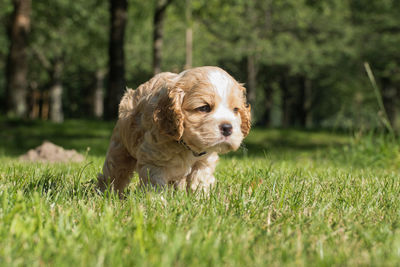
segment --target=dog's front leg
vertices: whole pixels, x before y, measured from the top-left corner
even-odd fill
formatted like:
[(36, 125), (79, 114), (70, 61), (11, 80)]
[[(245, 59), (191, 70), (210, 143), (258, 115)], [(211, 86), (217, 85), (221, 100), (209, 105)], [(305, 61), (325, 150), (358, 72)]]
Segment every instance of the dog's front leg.
[(200, 190), (208, 192), (210, 188), (215, 182), (215, 178), (213, 174), (215, 170), (216, 165), (219, 159), (217, 154), (214, 153), (195, 163), (192, 171), (187, 178), (187, 189), (193, 191)]

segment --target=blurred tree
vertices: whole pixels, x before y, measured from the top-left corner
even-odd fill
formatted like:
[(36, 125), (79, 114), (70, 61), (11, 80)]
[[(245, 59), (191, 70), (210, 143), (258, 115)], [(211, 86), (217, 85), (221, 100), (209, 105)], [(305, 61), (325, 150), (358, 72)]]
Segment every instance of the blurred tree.
[(140, 84), (152, 77), (154, 72), (153, 67), (153, 20), (155, 5), (155, 1), (130, 0), (129, 2), (128, 17), (133, 19), (128, 19), (126, 27), (125, 55), (126, 57), (126, 86), (130, 88), (135, 88)]
[(93, 92), (92, 100), (91, 102), (93, 115), (97, 118), (102, 118), (104, 113), (104, 82), (106, 73), (107, 72), (102, 69), (98, 69), (95, 74), (95, 84)]
[(110, 9), (111, 19), (110, 23), (109, 56), (109, 78), (106, 98), (107, 108), (105, 115), (106, 119), (116, 119), (118, 115), (118, 105), (126, 87), (125, 72), (125, 58), (124, 51), (125, 29), (127, 21), (127, 11), (128, 5), (127, 0), (110, 0)]
[(400, 109), (400, 52), (398, 48), (400, 41), (400, 2), (395, 0), (374, 1), (356, 0), (352, 0), (351, 4), (354, 23), (358, 30), (357, 41), (356, 45), (360, 48), (360, 53), (363, 60), (369, 62), (375, 74), (380, 86), (384, 106), (390, 122), (395, 129), (400, 130), (400, 122), (398, 116)]
[(10, 47), (8, 56), (6, 78), (7, 82), (6, 87), (8, 110), (11, 113), (19, 117), (25, 117), (28, 111), (27, 104), (27, 92), (28, 83), (27, 79), (28, 65), (27, 61), (28, 39), (31, 23), (31, 0), (13, 0), (14, 9), (11, 24), (9, 29)]
[(166, 11), (167, 7), (171, 4), (173, 0), (156, 0), (156, 4), (154, 13), (153, 24), (153, 66), (154, 74), (160, 73), (161, 71), (162, 52), (163, 40), (163, 30), (165, 18)]
[[(272, 8), (272, 32), (269, 44), (264, 45), (263, 53), (265, 61), (263, 63), (273, 68), (277, 67), (281, 69), (280, 86), (282, 91), (281, 95), (283, 125), (311, 126), (314, 121), (312, 111), (316, 110), (318, 103), (326, 103), (325, 95), (320, 93), (323, 85), (319, 83), (327, 72), (334, 73), (338, 71), (343, 75), (347, 74), (337, 68), (344, 60), (348, 60), (352, 55), (351, 43), (352, 39), (352, 32), (350, 22), (349, 6), (342, 0), (331, 0), (329, 1), (276, 1)], [(328, 116), (337, 113), (340, 107), (336, 105), (336, 110), (330, 110)], [(334, 87), (324, 85), (324, 90), (330, 90)]]
[(11, 0), (4, 0), (2, 3), (2, 7), (0, 10), (0, 25), (2, 25), (0, 28), (0, 73), (4, 73), (4, 75), (0, 75), (0, 112), (6, 113), (7, 109), (7, 104), (5, 88), (6, 88), (6, 71), (7, 61), (9, 50), (9, 36), (8, 34), (11, 21), (11, 15), (13, 11), (13, 5)]
[[(105, 72), (106, 66), (107, 36), (107, 26), (103, 21), (107, 21), (108, 15), (104, 1), (93, 0), (81, 1), (72, 3), (66, 0), (44, 0), (33, 4), (33, 18), (35, 22), (32, 28), (31, 48), (32, 52), (31, 66), (38, 66), (30, 69), (31, 84), (39, 84), (37, 90), (41, 90), (43, 98), (41, 102), (46, 104), (46, 95), (49, 99), (49, 116), (53, 121), (62, 122), (66, 110), (70, 114), (74, 111), (83, 109), (85, 102), (93, 103), (96, 85), (96, 71)], [(87, 110), (77, 115), (89, 114)], [(41, 109), (46, 112), (47, 106)]]
[(87, 0), (82, 2), (78, 15), (75, 14), (74, 27), (81, 29), (75, 31), (74, 35), (70, 35), (74, 40), (74, 51), (67, 57), (70, 64), (66, 64), (65, 69), (65, 74), (68, 78), (63, 80), (64, 85), (67, 89), (65, 92), (64, 105), (66, 112), (70, 112), (70, 116), (86, 116), (90, 115), (98, 118), (102, 118), (104, 113), (104, 100), (105, 86), (107, 83), (108, 65), (107, 67), (108, 60), (107, 56), (109, 27), (108, 23), (110, 15), (107, 9), (107, 2), (100, 0)]
[(192, 0), (186, 0), (185, 12), (186, 18), (186, 50), (185, 59), (186, 57), (185, 64), (185, 69), (193, 68), (192, 67), (193, 63), (193, 31), (192, 10)]
[[(31, 92), (28, 96), (32, 115), (37, 117), (41, 110), (55, 120), (61, 121), (62, 117), (101, 116), (104, 88), (107, 84), (105, 108), (107, 118), (116, 118), (119, 101), (126, 85), (134, 88), (151, 77), (155, 70), (161, 71), (161, 60), (163, 69), (177, 73), (190, 66), (217, 65), (225, 69), (241, 82), (245, 82), (255, 121), (262, 125), (310, 127), (314, 126), (369, 127), (376, 125), (376, 100), (362, 66), (363, 61), (369, 61), (380, 86), (386, 110), (393, 125), (398, 128), (400, 74), (399, 69), (399, 2), (392, 0), (329, 0), (325, 1), (307, 0), (188, 0), (184, 1), (158, 0), (149, 1), (129, 0), (129, 10), (127, 0), (104, 1), (100, 0), (42, 0), (32, 4), (32, 21), (29, 46), (26, 51), (29, 67), (27, 85)], [(6, 73), (6, 60), (10, 45), (4, 29), (0, 28), (0, 71)], [(11, 14), (13, 10), (13, 0), (3, 0), (0, 12), (0, 23), (11, 25)], [(5, 103), (5, 75), (0, 80), (0, 99)], [(163, 44), (161, 54), (160, 37)], [(127, 20), (127, 15), (135, 20)]]

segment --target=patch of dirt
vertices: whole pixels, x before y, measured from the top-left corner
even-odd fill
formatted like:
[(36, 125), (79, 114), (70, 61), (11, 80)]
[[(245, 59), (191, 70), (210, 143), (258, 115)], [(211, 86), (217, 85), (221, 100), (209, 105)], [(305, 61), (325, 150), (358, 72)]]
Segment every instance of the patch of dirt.
[(20, 160), (26, 161), (37, 162), (48, 162), (52, 163), (61, 162), (80, 162), (84, 161), (84, 156), (80, 154), (75, 150), (67, 150), (48, 141), (44, 141), (42, 145), (39, 146), (34, 149), (29, 150), (26, 154), (20, 156)]

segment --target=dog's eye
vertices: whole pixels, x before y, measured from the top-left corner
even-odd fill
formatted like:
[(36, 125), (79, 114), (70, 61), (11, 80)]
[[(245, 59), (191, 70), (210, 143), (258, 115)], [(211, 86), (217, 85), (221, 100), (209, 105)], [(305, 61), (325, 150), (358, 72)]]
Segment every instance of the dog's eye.
[(239, 108), (236, 107), (233, 109), (234, 113), (238, 113), (239, 109)]
[(207, 113), (211, 111), (211, 109), (210, 105), (206, 104), (208, 105), (206, 105), (196, 108), (196, 110), (201, 112), (205, 112)]

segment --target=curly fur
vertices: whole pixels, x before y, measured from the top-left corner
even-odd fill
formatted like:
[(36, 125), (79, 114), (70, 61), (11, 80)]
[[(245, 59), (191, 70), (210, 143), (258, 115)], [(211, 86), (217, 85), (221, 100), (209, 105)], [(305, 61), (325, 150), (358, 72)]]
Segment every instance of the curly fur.
[[(245, 88), (234, 80), (231, 76), (221, 69), (216, 67), (201, 67), (185, 71), (179, 74), (169, 73), (160, 73), (147, 82), (141, 85), (135, 90), (128, 89), (122, 99), (119, 106), (119, 117), (113, 132), (103, 168), (103, 173), (98, 175), (99, 187), (103, 190), (109, 185), (121, 194), (129, 182), (134, 170), (138, 172), (141, 185), (165, 186), (170, 185), (188, 190), (205, 189), (209, 188), (215, 181), (213, 174), (218, 160), (218, 153), (225, 153), (238, 148), (244, 137), (248, 135), (251, 126), (250, 107), (246, 106)], [(223, 135), (221, 127), (224, 123), (232, 125), (232, 133), (228, 136)], [(199, 111), (199, 106), (210, 105), (210, 112)], [(195, 156), (200, 152), (205, 152), (203, 156)], [(185, 146), (177, 141), (184, 141)]]

